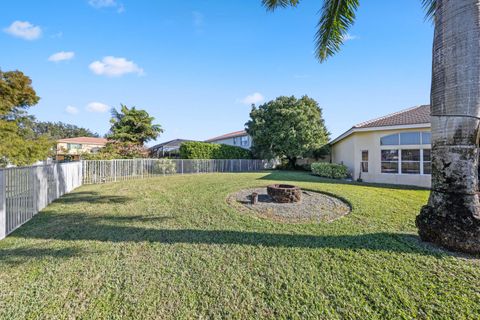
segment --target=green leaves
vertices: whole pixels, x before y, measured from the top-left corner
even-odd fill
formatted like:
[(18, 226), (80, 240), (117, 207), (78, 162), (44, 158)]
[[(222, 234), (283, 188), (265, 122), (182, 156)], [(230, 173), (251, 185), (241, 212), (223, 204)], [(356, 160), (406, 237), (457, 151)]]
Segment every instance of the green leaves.
[(435, 13), (437, 5), (437, 0), (422, 0), (422, 5), (426, 12), (426, 17), (424, 17), (428, 20), (432, 19)]
[(321, 109), (316, 101), (306, 96), (299, 99), (293, 97), (281, 97), (262, 105), (257, 108), (253, 108), (250, 114), (251, 120), (246, 123), (247, 133), (253, 138), (253, 148), (254, 154), (260, 158), (273, 159), (271, 158), (282, 157), (290, 159), (309, 155), (312, 151), (316, 150), (328, 142), (328, 138), (329, 134), (325, 126)]
[(182, 144), (180, 148), (180, 155), (182, 159), (251, 159), (252, 157), (251, 153), (249, 150), (236, 146), (227, 145), (193, 141), (189, 141)]
[[(322, 62), (339, 51), (347, 36), (349, 28), (353, 25), (356, 17), (356, 11), (359, 5), (359, 0), (324, 0), (323, 6), (321, 12), (321, 16), (318, 25), (318, 29), (315, 36), (316, 56), (319, 61)], [(289, 6), (297, 6), (301, 0), (262, 0), (262, 4), (271, 12), (278, 8), (283, 8)], [(426, 19), (431, 19), (436, 11), (437, 0), (421, 0), (422, 5), (426, 11)]]
[(359, 5), (359, 0), (325, 0), (322, 10), (322, 14), (318, 26), (318, 30), (315, 37), (316, 47), (316, 57), (322, 62), (339, 51), (347, 35), (348, 30), (353, 24), (355, 20), (355, 13)]
[(145, 110), (141, 110), (134, 107), (130, 109), (125, 105), (121, 105), (121, 111), (112, 110), (112, 118), (110, 121), (112, 124), (109, 135), (107, 137), (112, 140), (123, 142), (129, 142), (142, 145), (146, 142), (156, 139), (163, 131), (160, 125), (156, 124), (153, 124), (154, 118), (149, 115)]
[(40, 98), (37, 95), (31, 84), (31, 79), (19, 71), (2, 72), (0, 69), (0, 167), (10, 164), (21, 165), (28, 165), (40, 160), (45, 160), (49, 155), (53, 146), (53, 142), (44, 135), (35, 135), (32, 127), (34, 117), (27, 115), (27, 109), (37, 104)]
[(266, 10), (274, 11), (276, 8), (281, 7), (283, 8), (289, 6), (297, 6), (300, 0), (262, 0), (262, 4), (268, 9)]

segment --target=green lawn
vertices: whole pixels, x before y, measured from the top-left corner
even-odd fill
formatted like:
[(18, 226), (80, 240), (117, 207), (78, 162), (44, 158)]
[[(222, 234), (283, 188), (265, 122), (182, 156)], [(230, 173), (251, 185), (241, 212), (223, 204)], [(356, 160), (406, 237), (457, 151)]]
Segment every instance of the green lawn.
[[(29, 222), (0, 243), (0, 319), (71, 318), (97, 319), (196, 318), (243, 318), (408, 319), (449, 319), (480, 318), (480, 261), (471, 257), (459, 257), (420, 242), (416, 234), (414, 218), (428, 198), (428, 191), (334, 182), (314, 177), (305, 173), (267, 172), (263, 173), (194, 175), (174, 176), (112, 184), (85, 186), (55, 202)], [(293, 181), (302, 187), (337, 195), (349, 202), (353, 209), (352, 214), (331, 223), (315, 224), (284, 224), (267, 221), (230, 208), (225, 200), (228, 194), (244, 188), (268, 185), (273, 181)]]

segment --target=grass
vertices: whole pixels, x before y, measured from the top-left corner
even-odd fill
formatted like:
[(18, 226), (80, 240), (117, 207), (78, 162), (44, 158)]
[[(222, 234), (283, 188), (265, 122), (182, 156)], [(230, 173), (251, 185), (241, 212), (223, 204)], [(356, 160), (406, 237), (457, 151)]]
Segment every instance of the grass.
[[(198, 318), (243, 318), (408, 319), (447, 319), (478, 318), (480, 313), (480, 264), (477, 258), (457, 256), (419, 241), (414, 224), (414, 218), (428, 198), (428, 191), (359, 184), (340, 183), (311, 176), (305, 173), (281, 172), (194, 175), (174, 176), (112, 184), (85, 186), (53, 203), (40, 214), (0, 243), (0, 319), (71, 318), (97, 319)], [(228, 194), (243, 188), (262, 186), (279, 181), (291, 181), (305, 188), (334, 194), (348, 201), (353, 209), (351, 214), (332, 223), (314, 224), (280, 224), (238, 212), (224, 201)]]

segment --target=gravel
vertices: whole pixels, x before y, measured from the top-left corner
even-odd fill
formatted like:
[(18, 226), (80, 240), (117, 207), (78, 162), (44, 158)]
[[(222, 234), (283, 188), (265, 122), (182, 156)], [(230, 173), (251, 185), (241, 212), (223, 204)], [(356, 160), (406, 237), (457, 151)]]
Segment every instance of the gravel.
[[(240, 209), (244, 212), (252, 212), (261, 217), (277, 221), (290, 223), (313, 222), (327, 222), (335, 220), (349, 213), (351, 208), (340, 199), (317, 192), (306, 191), (302, 191), (302, 201), (295, 203), (277, 203), (268, 195), (266, 187), (264, 188), (246, 189), (230, 195), (227, 201), (232, 205)], [(258, 203), (253, 206), (250, 202), (250, 197), (253, 192), (258, 193)]]

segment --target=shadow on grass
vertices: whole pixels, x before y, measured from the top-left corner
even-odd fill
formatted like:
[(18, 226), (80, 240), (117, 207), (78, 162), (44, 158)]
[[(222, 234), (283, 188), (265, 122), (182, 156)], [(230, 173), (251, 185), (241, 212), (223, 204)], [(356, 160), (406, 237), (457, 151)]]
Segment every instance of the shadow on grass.
[(70, 257), (76, 256), (80, 254), (80, 250), (73, 248), (54, 249), (24, 248), (17, 248), (15, 249), (0, 249), (0, 261), (10, 265), (16, 265), (24, 263), (32, 260), (33, 259), (39, 259), (47, 257), (52, 258), (64, 259)]
[(84, 192), (76, 192), (65, 195), (54, 201), (57, 203), (68, 204), (85, 202), (94, 204), (107, 203), (111, 203), (122, 204), (127, 202), (131, 199), (123, 196), (109, 195), (102, 195), (97, 192), (87, 191)]
[(258, 179), (261, 180), (284, 181), (312, 182), (319, 183), (338, 184), (351, 185), (367, 187), (381, 188), (403, 190), (428, 190), (430, 189), (416, 186), (401, 185), (383, 184), (351, 181), (332, 179), (325, 178), (313, 175), (311, 172), (301, 171), (287, 171), (277, 170), (275, 171), (270, 171), (269, 174)]
[[(118, 217), (107, 215), (92, 217), (82, 214), (70, 213), (60, 217), (64, 222), (59, 224), (55, 214), (44, 214), (42, 219), (34, 219), (26, 226), (16, 231), (12, 236), (36, 239), (71, 241), (131, 242), (149, 242), (169, 244), (196, 244), (258, 246), (267, 247), (319, 249), (323, 248), (353, 250), (358, 250), (362, 249), (372, 251), (410, 253), (422, 255), (430, 255), (439, 257), (448, 254), (444, 251), (436, 250), (420, 242), (417, 236), (410, 234), (381, 232), (377, 233), (342, 235), (311, 235), (271, 233), (244, 231), (221, 230), (183, 229), (171, 229), (148, 227), (134, 226), (128, 225), (129, 222), (146, 221), (150, 218), (161, 222), (172, 217), (150, 217), (140, 216)], [(123, 225), (115, 224), (115, 222), (127, 222)]]

